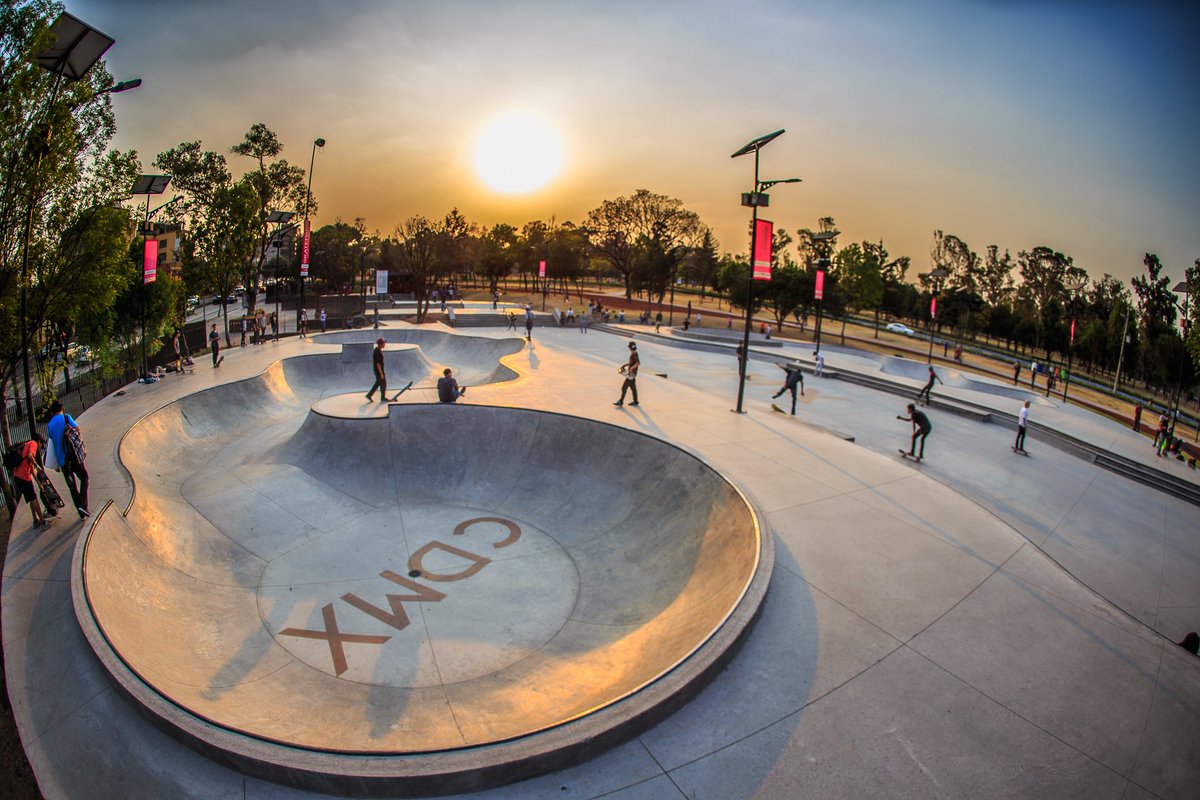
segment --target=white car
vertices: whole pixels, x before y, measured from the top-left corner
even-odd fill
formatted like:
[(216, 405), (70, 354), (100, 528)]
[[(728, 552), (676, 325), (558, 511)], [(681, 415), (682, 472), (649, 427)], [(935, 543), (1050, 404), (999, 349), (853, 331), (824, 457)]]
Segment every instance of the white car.
[(885, 329), (890, 332), (902, 334), (908, 336), (914, 335), (914, 330), (901, 323), (894, 322), (888, 324)]

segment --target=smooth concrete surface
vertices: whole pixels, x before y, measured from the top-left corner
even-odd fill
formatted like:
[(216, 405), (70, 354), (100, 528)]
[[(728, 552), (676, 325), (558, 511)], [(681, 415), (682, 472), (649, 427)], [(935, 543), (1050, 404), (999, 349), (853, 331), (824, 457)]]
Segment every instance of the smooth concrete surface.
[[(293, 406), (303, 420), (289, 436), (250, 412), (219, 432), (191, 424), (197, 403), (224, 407), (229, 391), (252, 391), (232, 383), (159, 409), (127, 433), (120, 452), (138, 490), (127, 516), (108, 506), (91, 527), (81, 564), (88, 611), (108, 645), (140, 680), (193, 715), (242, 734), (314, 750), (382, 754), (427, 752), (496, 743), (535, 733), (602, 709), (676, 668), (726, 621), (760, 566), (757, 520), (740, 495), (701, 461), (658, 440), (607, 424), (542, 412), (466, 405), (396, 405), (387, 418), (335, 417)], [(278, 417), (288, 403), (278, 399), (264, 406)]]
[[(729, 477), (762, 511), (776, 548), (776, 566), (759, 621), (724, 671), (683, 708), (635, 738), (575, 767), (465, 798), (708, 798), (873, 797), (1192, 798), (1200, 775), (1200, 660), (1171, 643), (1200, 624), (1200, 510), (1030, 439), (1028, 458), (1011, 453), (1012, 429), (935, 411), (926, 460), (917, 466), (895, 456), (908, 439), (902, 396), (808, 376), (796, 419), (769, 410), (783, 373), (767, 361), (752, 360), (746, 415), (733, 415), (737, 366), (732, 354), (668, 347), (641, 336), (641, 406), (614, 410), (626, 339), (601, 333), (536, 329), (530, 346), (503, 359), (518, 378), (470, 390), (468, 402), (564, 412), (640, 430), (684, 448)], [(246, 776), (206, 759), (145, 721), (106, 679), (70, 613), (70, 556), (80, 525), (63, 523), (36, 536), (23, 509), (16, 518), (4, 580), (4, 642), (10, 694), (29, 755), (47, 797), (144, 797), (291, 798), (319, 796)], [(289, 342), (231, 354), (223, 366), (105, 399), (81, 418), (92, 456), (93, 496), (129, 503), (132, 485), (115, 460), (119, 436), (147, 413), (208, 386), (257, 375), (284, 356), (337, 351), (316, 343)], [(1073, 407), (1038, 406), (1033, 419), (1134, 457), (1150, 448), (1147, 440)], [(1017, 400), (952, 385), (938, 390), (1012, 413)], [(814, 429), (804, 421), (855, 434), (854, 445)], [(784, 347), (783, 357), (805, 358), (811, 347)], [(226, 414), (235, 416), (253, 397), (231, 401)], [(826, 365), (840, 368), (841, 354), (828, 352)]]

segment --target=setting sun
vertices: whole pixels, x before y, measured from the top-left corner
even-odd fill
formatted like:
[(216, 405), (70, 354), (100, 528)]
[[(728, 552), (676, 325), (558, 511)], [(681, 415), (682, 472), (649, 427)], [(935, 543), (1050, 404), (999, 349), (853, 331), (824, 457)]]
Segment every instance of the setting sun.
[(491, 122), (477, 138), (474, 149), (474, 164), (479, 177), (494, 191), (509, 194), (521, 194), (541, 188), (558, 174), (562, 163), (562, 145), (557, 135), (549, 124), (536, 116), (522, 112), (511, 112)]

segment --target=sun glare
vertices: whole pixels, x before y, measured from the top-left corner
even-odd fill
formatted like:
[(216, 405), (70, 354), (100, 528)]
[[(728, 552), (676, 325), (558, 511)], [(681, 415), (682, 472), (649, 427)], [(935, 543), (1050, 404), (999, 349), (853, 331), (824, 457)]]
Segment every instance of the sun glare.
[(511, 112), (491, 122), (482, 132), (476, 141), (474, 151), (474, 164), (479, 177), (494, 191), (507, 194), (518, 194), (530, 192), (542, 187), (557, 175), (562, 165), (562, 147), (558, 137), (550, 125), (533, 115), (522, 112)]

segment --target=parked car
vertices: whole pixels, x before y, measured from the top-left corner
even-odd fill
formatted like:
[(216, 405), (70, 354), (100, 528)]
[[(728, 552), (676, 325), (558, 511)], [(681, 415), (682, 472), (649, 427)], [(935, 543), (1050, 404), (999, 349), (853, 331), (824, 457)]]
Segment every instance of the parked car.
[(885, 329), (890, 332), (897, 333), (908, 336), (912, 336), (914, 333), (913, 329), (901, 323), (894, 322), (888, 324)]

